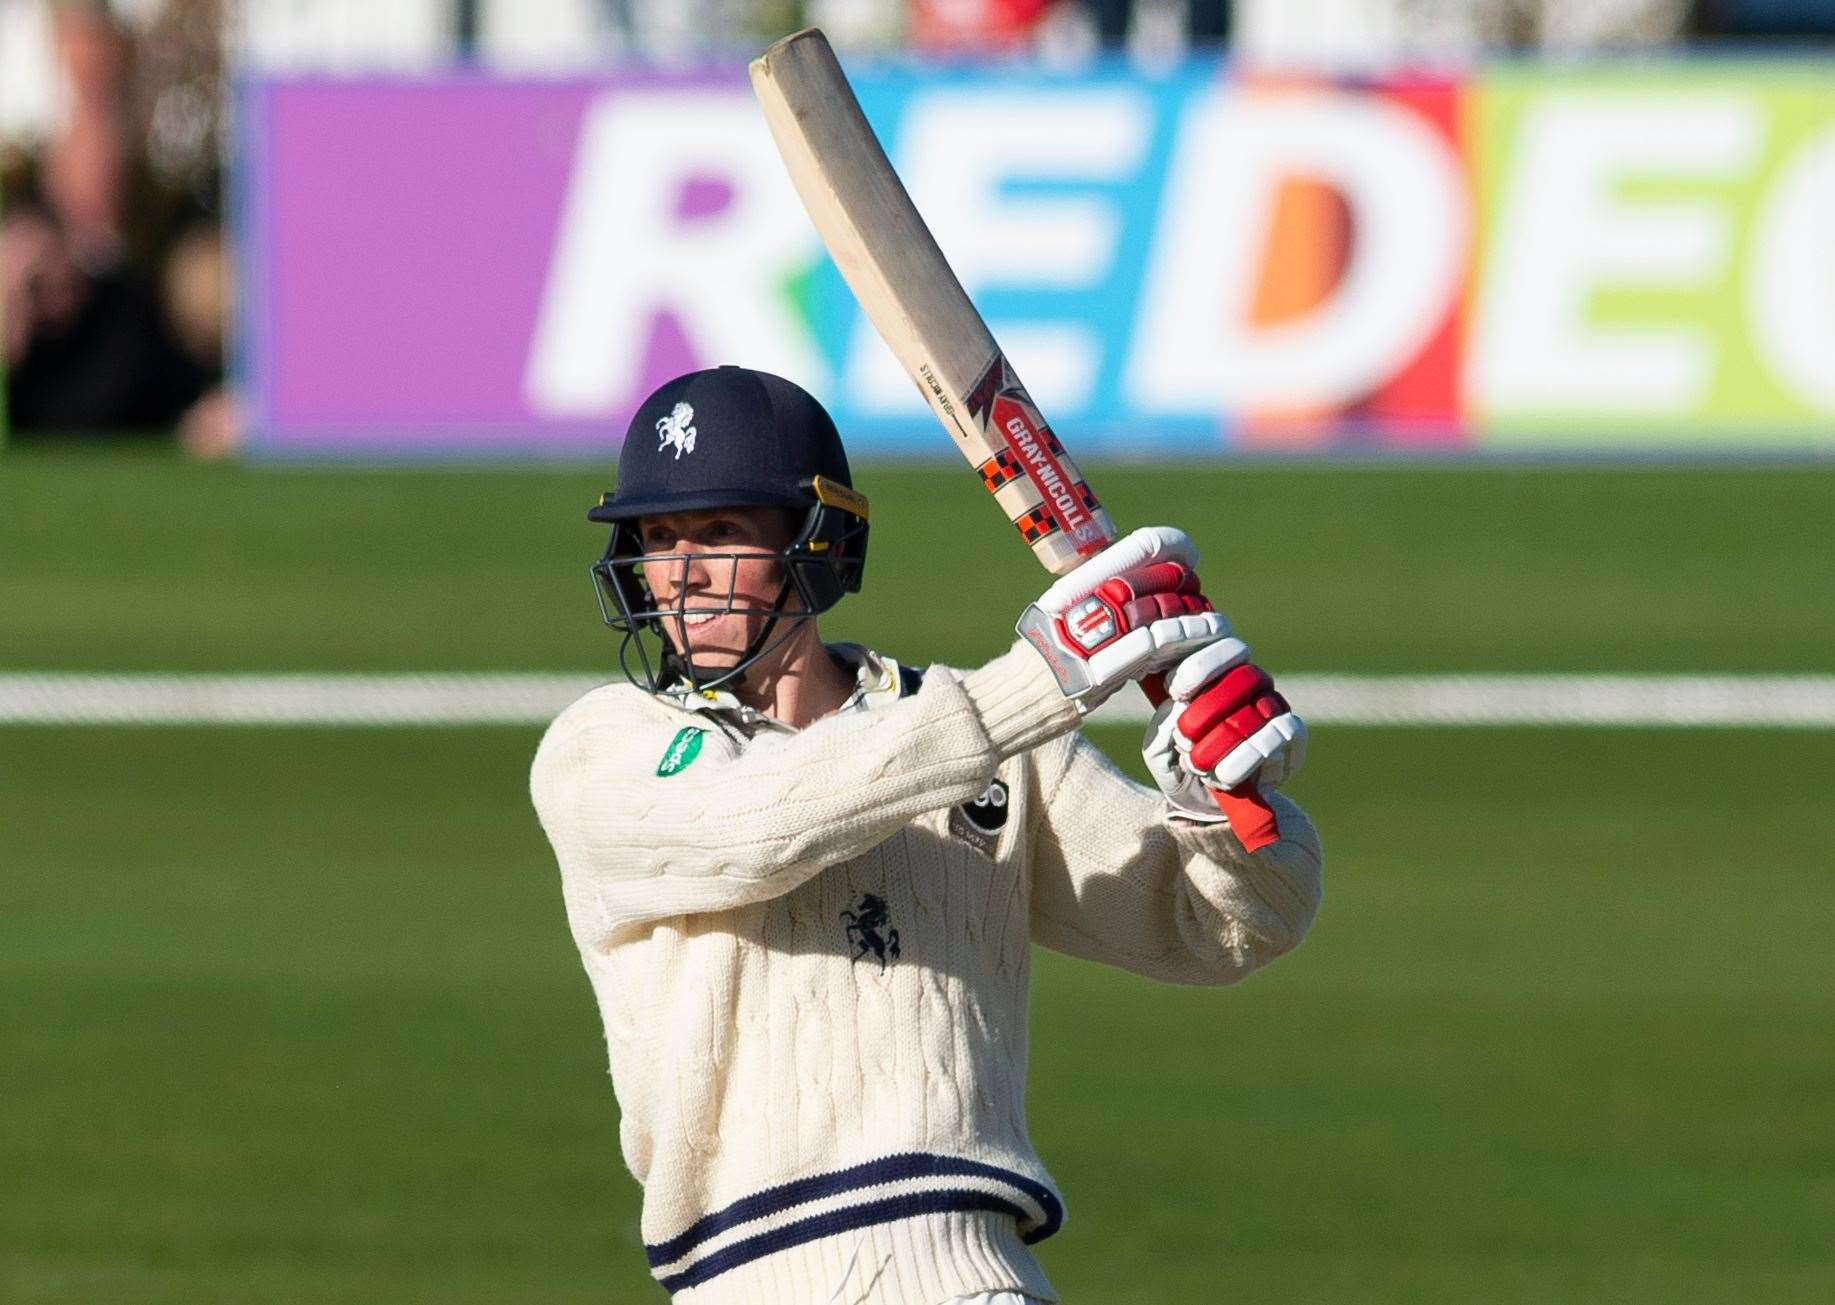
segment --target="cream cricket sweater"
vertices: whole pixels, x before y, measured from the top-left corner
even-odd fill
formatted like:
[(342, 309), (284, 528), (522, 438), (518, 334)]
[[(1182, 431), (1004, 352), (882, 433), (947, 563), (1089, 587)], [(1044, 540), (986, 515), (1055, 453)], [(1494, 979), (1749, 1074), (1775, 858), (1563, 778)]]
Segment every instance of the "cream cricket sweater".
[(1028, 1245), (1053, 1234), (1064, 1219), (1060, 1198), (1028, 1138), (1024, 1114), (1030, 942), (1176, 983), (1230, 983), (1295, 945), (1311, 923), (1320, 896), (1320, 845), (1298, 807), (1273, 795), (1282, 839), (1251, 857), (1223, 826), (1171, 822), (1159, 793), (1135, 785), (1073, 731), (1079, 715), (1025, 644), (973, 672), (934, 667), (921, 677), (860, 652), (857, 705), (793, 732), (721, 695), (655, 696), (629, 685), (607, 685), (576, 702), (551, 725), (533, 764), (532, 796), (559, 863), (568, 918), (603, 1016), (625, 1161), (644, 1187), (642, 1233), (653, 1274), (678, 1302), (813, 1305), (834, 1301), (922, 1305), (1001, 1288), (1057, 1299)]

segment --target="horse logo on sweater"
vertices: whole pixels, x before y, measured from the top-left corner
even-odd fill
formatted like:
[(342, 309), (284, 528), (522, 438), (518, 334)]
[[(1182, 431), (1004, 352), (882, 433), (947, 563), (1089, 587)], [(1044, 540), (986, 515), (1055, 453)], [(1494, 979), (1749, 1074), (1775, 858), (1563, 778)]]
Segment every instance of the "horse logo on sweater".
[(854, 909), (841, 911), (840, 918), (846, 922), (845, 937), (855, 949), (850, 961), (857, 962), (871, 952), (878, 961), (882, 971), (900, 956), (900, 936), (897, 928), (890, 928), (889, 908), (882, 897), (866, 893)]

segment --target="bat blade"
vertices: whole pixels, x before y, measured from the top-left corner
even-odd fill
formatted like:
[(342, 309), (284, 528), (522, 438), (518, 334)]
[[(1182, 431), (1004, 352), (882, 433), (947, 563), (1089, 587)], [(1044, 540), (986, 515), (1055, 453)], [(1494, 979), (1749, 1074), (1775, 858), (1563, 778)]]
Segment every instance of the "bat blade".
[[(774, 44), (750, 65), (750, 80), (795, 188), (834, 261), (867, 316), (1042, 564), (1060, 576), (1113, 540), (1115, 527), (1011, 368), (950, 266), (883, 151), (824, 35), (809, 28)], [(1241, 793), (1213, 792), (1245, 848), (1254, 851), (1279, 837), (1273, 813), (1252, 787)], [(1157, 675), (1142, 686), (1156, 704), (1164, 700), (1165, 690)]]
[(1038, 559), (1052, 574), (1062, 575), (1113, 540), (1116, 531), (1107, 513), (1044, 419), (968, 297), (883, 151), (824, 35), (810, 28), (775, 43), (750, 65), (751, 83), (792, 181), (837, 267), (870, 321)]

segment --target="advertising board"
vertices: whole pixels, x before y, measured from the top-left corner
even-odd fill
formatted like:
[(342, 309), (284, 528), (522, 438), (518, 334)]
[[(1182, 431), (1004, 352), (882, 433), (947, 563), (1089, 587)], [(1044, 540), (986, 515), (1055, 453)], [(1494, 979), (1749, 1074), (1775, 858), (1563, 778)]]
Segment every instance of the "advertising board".
[[(859, 97), (951, 261), (1046, 412), (1096, 456), (1198, 456), (1221, 451), (1830, 450), (1835, 433), (1835, 65), (1718, 63), (1481, 68), (1465, 75), (1355, 79), (1270, 78), (1196, 61), (1156, 76), (1112, 66), (1069, 76), (1023, 68), (855, 69)], [(422, 81), (267, 80), (243, 88), (238, 206), (245, 303), (239, 366), (262, 452), (277, 456), (607, 456), (641, 396), (673, 373), (729, 360), (786, 374), (820, 395), (862, 453), (933, 454), (939, 447), (923, 405), (850, 299), (804, 216), (738, 69), (702, 74), (625, 73), (590, 81), (516, 82), (469, 74)]]

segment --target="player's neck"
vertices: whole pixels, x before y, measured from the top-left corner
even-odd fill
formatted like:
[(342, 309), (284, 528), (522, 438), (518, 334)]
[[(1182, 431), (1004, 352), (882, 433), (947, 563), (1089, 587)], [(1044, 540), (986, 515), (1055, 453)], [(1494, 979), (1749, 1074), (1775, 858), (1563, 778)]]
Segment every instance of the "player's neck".
[(798, 730), (840, 708), (852, 696), (857, 678), (834, 659), (820, 639), (814, 619), (804, 621), (777, 654), (755, 668), (731, 691), (746, 705)]

